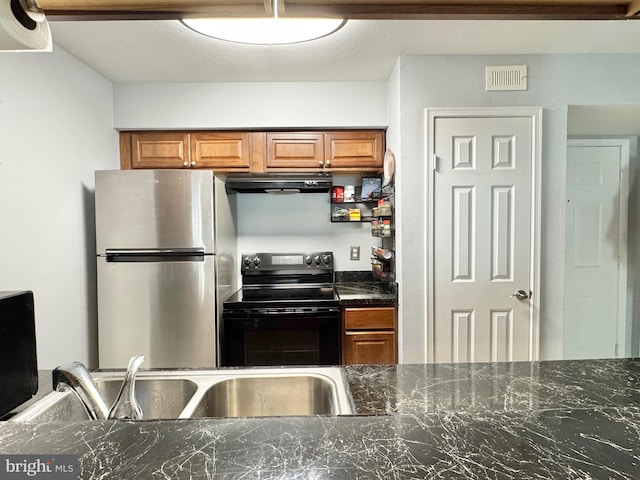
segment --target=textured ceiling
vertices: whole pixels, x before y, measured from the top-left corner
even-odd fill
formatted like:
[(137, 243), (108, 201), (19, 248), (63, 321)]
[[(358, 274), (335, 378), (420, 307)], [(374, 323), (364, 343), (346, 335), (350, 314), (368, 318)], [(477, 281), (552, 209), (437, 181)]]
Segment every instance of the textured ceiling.
[(177, 21), (93, 21), (75, 22), (50, 20), (55, 43), (114, 82), (180, 82), (353, 81), (386, 80), (398, 56), (405, 54), (515, 54), (538, 53), (619, 53), (640, 52), (640, 21), (506, 21), (444, 20), (351, 20), (340, 31), (329, 37), (297, 45), (265, 46), (239, 45), (202, 36), (188, 29)]

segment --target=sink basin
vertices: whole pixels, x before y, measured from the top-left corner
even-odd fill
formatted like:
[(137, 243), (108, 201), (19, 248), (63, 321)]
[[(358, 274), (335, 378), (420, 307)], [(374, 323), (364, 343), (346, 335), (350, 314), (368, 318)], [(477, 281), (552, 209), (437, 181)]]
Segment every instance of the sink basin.
[[(212, 417), (236, 417), (314, 415), (347, 415), (353, 413), (352, 401), (341, 369), (337, 367), (300, 367), (296, 368), (264, 368), (201, 370), (139, 371), (136, 382), (136, 397), (143, 412), (143, 419), (176, 419)], [(90, 420), (82, 402), (72, 390), (64, 390), (50, 393), (14, 417), (9, 421), (62, 422)], [(93, 372), (92, 376), (98, 390), (108, 405), (113, 405), (123, 378), (123, 372)]]
[(190, 417), (237, 417), (303, 415), (328, 415), (337, 414), (335, 406), (332, 400), (332, 384), (321, 378), (307, 375), (289, 376), (277, 377), (243, 377), (224, 380), (215, 384), (206, 391), (192, 413)]
[[(197, 390), (198, 386), (195, 382), (185, 379), (157, 378), (139, 378), (135, 384), (136, 398), (143, 412), (143, 418), (155, 419), (170, 418), (177, 418)], [(121, 379), (95, 381), (96, 385), (106, 404), (110, 406), (114, 403), (122, 383)]]

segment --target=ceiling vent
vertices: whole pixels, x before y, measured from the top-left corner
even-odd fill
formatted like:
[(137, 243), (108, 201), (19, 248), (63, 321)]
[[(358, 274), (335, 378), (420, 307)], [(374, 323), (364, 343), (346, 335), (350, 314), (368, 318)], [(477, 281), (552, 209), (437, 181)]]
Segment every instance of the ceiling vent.
[(527, 90), (527, 68), (526, 64), (521, 66), (486, 66), (486, 91), (502, 91)]

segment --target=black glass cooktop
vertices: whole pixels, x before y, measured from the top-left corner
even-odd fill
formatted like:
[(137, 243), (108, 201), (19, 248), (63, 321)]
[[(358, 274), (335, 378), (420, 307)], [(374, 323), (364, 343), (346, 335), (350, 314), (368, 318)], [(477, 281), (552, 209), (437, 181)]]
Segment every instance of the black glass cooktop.
[(338, 304), (338, 297), (332, 285), (330, 286), (312, 286), (304, 287), (300, 286), (292, 287), (244, 287), (236, 292), (224, 302), (224, 307), (230, 307), (234, 306), (241, 307), (251, 307), (258, 308), (262, 306), (269, 308), (276, 308), (279, 306), (294, 306), (303, 305), (307, 306), (311, 304), (332, 306)]

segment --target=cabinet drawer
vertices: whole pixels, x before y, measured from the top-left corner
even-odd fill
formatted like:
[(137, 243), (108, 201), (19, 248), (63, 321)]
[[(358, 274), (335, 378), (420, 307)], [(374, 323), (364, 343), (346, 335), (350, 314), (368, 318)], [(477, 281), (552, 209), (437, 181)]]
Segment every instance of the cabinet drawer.
[(374, 329), (378, 330), (385, 329), (391, 330), (395, 329), (396, 311), (395, 307), (360, 307), (358, 308), (345, 308), (344, 315), (344, 330), (365, 329), (369, 330)]

